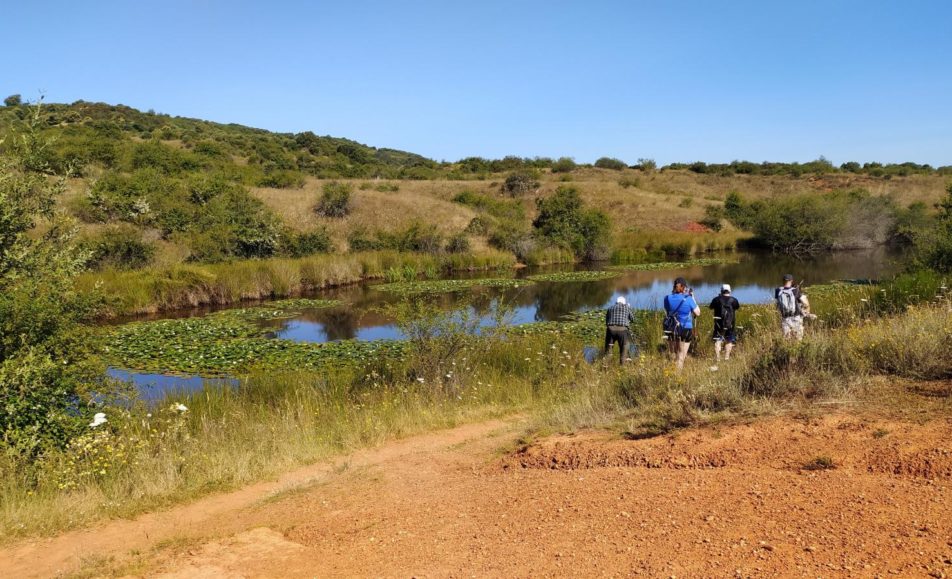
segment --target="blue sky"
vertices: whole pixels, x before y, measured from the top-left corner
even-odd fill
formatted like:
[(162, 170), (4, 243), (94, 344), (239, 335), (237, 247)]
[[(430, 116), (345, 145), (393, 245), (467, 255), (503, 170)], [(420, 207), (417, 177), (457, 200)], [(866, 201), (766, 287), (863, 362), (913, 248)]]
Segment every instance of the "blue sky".
[(659, 161), (807, 161), (823, 155), (838, 164), (847, 160), (952, 164), (952, 1), (861, 1), (590, 1), (376, 2), (353, 0), (337, 2), (206, 0), (55, 2), (15, 2), (4, 6), (0, 34), (5, 41), (0, 96), (17, 93), (32, 101), (42, 92), (50, 102), (101, 101), (171, 114), (292, 132), (309, 130), (448, 160), (469, 156), (570, 156), (583, 163), (611, 155), (632, 163), (641, 156)]

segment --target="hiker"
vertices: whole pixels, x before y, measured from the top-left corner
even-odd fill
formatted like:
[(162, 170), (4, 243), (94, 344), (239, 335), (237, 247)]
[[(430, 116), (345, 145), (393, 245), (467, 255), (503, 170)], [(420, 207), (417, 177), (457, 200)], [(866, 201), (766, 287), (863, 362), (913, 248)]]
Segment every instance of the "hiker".
[(804, 332), (803, 320), (805, 311), (809, 313), (809, 301), (798, 286), (793, 285), (794, 278), (792, 274), (784, 274), (783, 279), (783, 285), (775, 290), (776, 304), (781, 316), (783, 338), (792, 338), (798, 341), (802, 340)]
[(715, 363), (719, 363), (721, 359), (721, 351), (723, 346), (726, 361), (730, 359), (733, 347), (736, 343), (735, 314), (740, 307), (738, 300), (731, 295), (731, 286), (725, 283), (721, 287), (720, 295), (714, 298), (708, 307), (713, 310), (714, 322), (713, 336), (715, 355)]
[(625, 297), (621, 296), (616, 299), (616, 303), (606, 310), (605, 356), (608, 356), (612, 346), (616, 341), (619, 345), (619, 364), (623, 365), (627, 356), (630, 339), (629, 329), (630, 325), (634, 320), (632, 309), (627, 304)]
[(672, 355), (676, 356), (677, 369), (681, 370), (694, 336), (693, 327), (693, 318), (698, 316), (702, 313), (693, 296), (693, 291), (688, 291), (686, 279), (679, 277), (675, 280), (672, 293), (665, 297), (664, 304), (666, 315), (663, 325), (665, 337), (668, 341)]

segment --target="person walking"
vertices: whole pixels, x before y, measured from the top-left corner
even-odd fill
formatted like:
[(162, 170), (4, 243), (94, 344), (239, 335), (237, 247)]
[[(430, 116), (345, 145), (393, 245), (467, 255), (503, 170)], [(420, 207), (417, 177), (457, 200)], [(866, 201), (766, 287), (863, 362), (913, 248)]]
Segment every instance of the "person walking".
[(783, 337), (789, 339), (802, 340), (804, 333), (804, 310), (809, 311), (809, 301), (798, 286), (793, 285), (794, 278), (792, 274), (784, 274), (783, 279), (783, 285), (775, 289), (775, 299), (778, 310), (781, 316), (781, 324)]
[(725, 361), (730, 359), (733, 347), (736, 343), (736, 332), (735, 325), (736, 311), (741, 307), (737, 299), (731, 295), (731, 286), (727, 284), (722, 284), (720, 295), (713, 299), (708, 307), (713, 311), (714, 323), (713, 336), (715, 355), (715, 364), (719, 364), (721, 360), (721, 352), (723, 347)]
[(605, 345), (604, 353), (607, 358), (612, 346), (616, 341), (619, 345), (619, 364), (623, 365), (627, 357), (630, 340), (629, 326), (634, 320), (632, 309), (627, 303), (625, 297), (620, 296), (616, 299), (616, 303), (606, 310), (606, 322)]
[(688, 290), (686, 280), (679, 276), (674, 283), (672, 293), (664, 298), (664, 307), (666, 314), (664, 325), (665, 336), (676, 359), (677, 370), (681, 370), (694, 336), (693, 327), (693, 318), (701, 315), (701, 311), (693, 296), (693, 292)]

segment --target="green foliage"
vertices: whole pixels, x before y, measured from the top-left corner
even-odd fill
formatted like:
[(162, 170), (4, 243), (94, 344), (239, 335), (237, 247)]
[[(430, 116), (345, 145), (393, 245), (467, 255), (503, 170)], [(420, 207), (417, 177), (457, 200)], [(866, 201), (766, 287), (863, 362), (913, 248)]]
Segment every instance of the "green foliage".
[(87, 248), (90, 258), (87, 264), (90, 268), (99, 269), (109, 267), (120, 269), (133, 269), (143, 267), (151, 263), (155, 254), (155, 249), (154, 245), (143, 240), (141, 232), (130, 226), (110, 226), (95, 237), (85, 241), (83, 245)]
[(635, 167), (643, 172), (647, 173), (651, 173), (657, 169), (657, 163), (653, 159), (643, 158), (639, 158), (636, 163)]
[(424, 293), (446, 293), (462, 291), (468, 291), (474, 288), (501, 287), (508, 288), (518, 288), (531, 285), (531, 281), (508, 278), (483, 278), (481, 279), (435, 280), (396, 282), (372, 286), (376, 290), (405, 295)]
[(22, 99), (20, 94), (14, 94), (7, 97), (3, 101), (5, 106), (10, 107), (14, 107), (22, 105)]
[(287, 236), (287, 253), (293, 257), (298, 258), (321, 253), (330, 253), (333, 249), (333, 245), (329, 234), (325, 228), (319, 228), (313, 231)]
[(323, 216), (335, 218), (341, 218), (347, 216), (351, 209), (351, 205), (352, 185), (335, 181), (331, 181), (324, 184), (322, 188), (322, 195), (316, 211)]
[[(64, 181), (47, 176), (47, 168), (39, 162), (45, 142), (36, 133), (40, 110), (37, 106), (32, 123), (22, 131), (6, 136), (0, 160), (0, 436), (7, 458), (31, 460), (54, 448), (61, 448), (86, 425), (94, 407), (91, 391), (95, 386), (103, 397), (110, 395), (109, 386), (102, 383), (92, 350), (95, 343), (90, 331), (81, 325), (96, 305), (93, 297), (78, 295), (73, 286), (73, 279), (87, 258), (76, 246), (70, 225), (54, 212), (54, 200), (64, 190)], [(42, 221), (47, 232), (37, 238), (30, 233)]]
[(518, 197), (536, 191), (540, 186), (538, 172), (533, 169), (516, 171), (508, 175), (502, 187), (502, 191), (513, 197)]
[(718, 232), (724, 227), (722, 222), (725, 217), (725, 211), (723, 206), (717, 205), (709, 205), (705, 207), (705, 216), (698, 222), (702, 225), (713, 231)]
[(545, 274), (539, 274), (531, 275), (526, 278), (532, 281), (541, 282), (578, 282), (597, 281), (619, 277), (622, 274), (618, 271), (575, 271), (573, 272), (564, 272)]
[(465, 190), (453, 197), (453, 201), (485, 212), (490, 215), (497, 218), (516, 221), (521, 221), (525, 220), (525, 215), (523, 205), (516, 201), (507, 201), (498, 199), (487, 195), (483, 195), (469, 190)]
[(554, 173), (566, 173), (574, 171), (577, 167), (577, 165), (573, 159), (568, 157), (561, 157), (551, 165), (551, 171)]
[(608, 169), (621, 171), (627, 168), (627, 164), (617, 158), (605, 157), (601, 157), (595, 161), (594, 166), (598, 168)]
[(471, 244), (468, 235), (465, 233), (459, 233), (450, 237), (450, 238), (447, 242), (445, 249), (447, 253), (465, 253), (471, 250)]
[(887, 242), (890, 231), (894, 229), (896, 210), (890, 197), (873, 197), (863, 190), (837, 191), (826, 194), (802, 194), (774, 200), (769, 204), (758, 202), (748, 204), (735, 192), (729, 193), (725, 202), (725, 213), (734, 225), (754, 232), (758, 241), (776, 251), (797, 254), (808, 254), (837, 247), (866, 247)]
[(257, 185), (261, 187), (279, 188), (283, 189), (294, 188), (300, 188), (304, 186), (305, 182), (304, 176), (300, 172), (286, 169), (274, 169), (276, 170), (266, 171), (258, 181)]
[(610, 225), (607, 215), (597, 210), (584, 208), (576, 188), (562, 186), (550, 197), (537, 200), (538, 215), (533, 222), (533, 227), (541, 238), (558, 246), (570, 249), (580, 258), (593, 260), (606, 258), (610, 252), (608, 248)]

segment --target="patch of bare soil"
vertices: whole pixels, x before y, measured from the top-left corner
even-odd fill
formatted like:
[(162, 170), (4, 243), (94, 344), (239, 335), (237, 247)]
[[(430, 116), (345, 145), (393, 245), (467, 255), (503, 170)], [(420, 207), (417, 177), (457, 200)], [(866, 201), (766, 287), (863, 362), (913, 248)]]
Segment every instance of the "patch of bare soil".
[[(600, 432), (554, 437), (501, 456), (496, 450), (514, 439), (517, 429), (478, 425), (403, 441), (355, 458), (348, 469), (275, 495), (266, 500), (248, 501), (206, 519), (174, 547), (145, 552), (129, 570), (136, 575), (177, 577), (446, 576), (853, 576), (952, 576), (952, 420), (941, 418), (922, 423), (841, 412), (813, 419), (773, 418), (748, 423), (688, 430), (652, 439), (622, 440)], [(0, 576), (48, 569), (44, 561), (57, 555), (48, 549), (33, 553), (35, 566), (11, 567), (6, 556), (0, 558)], [(114, 536), (115, 543), (97, 548), (126, 561), (134, 545)], [(49, 545), (58, 549), (71, 548), (69, 535)], [(194, 504), (175, 510), (190, 514)]]

